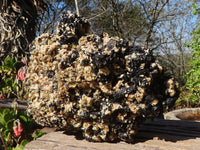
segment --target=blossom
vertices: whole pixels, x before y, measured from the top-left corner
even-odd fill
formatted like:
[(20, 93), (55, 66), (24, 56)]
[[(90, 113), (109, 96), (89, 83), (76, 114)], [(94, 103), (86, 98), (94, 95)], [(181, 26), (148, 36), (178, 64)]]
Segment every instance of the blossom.
[(18, 131), (18, 127), (16, 126), (14, 126), (13, 129), (14, 133), (14, 137), (18, 137), (21, 136), (21, 132)]
[(2, 100), (6, 98), (2, 95), (4, 94), (0, 94), (0, 100)]
[(21, 61), (22, 62), (26, 65), (22, 67), (18, 70), (17, 79), (20, 80), (24, 80), (26, 76), (27, 64), (27, 59), (26, 58), (22, 58)]
[(24, 80), (26, 75), (26, 66), (22, 66), (24, 67), (21, 67), (18, 71), (17, 79), (20, 80)]
[(25, 57), (21, 59), (21, 63), (22, 61), (27, 67), (27, 58)]
[(18, 119), (14, 121), (13, 124), (14, 137), (17, 137), (21, 136), (21, 131), (22, 133), (23, 129), (22, 127), (19, 119)]
[(18, 132), (22, 132), (23, 130), (22, 126), (20, 122), (18, 122)]

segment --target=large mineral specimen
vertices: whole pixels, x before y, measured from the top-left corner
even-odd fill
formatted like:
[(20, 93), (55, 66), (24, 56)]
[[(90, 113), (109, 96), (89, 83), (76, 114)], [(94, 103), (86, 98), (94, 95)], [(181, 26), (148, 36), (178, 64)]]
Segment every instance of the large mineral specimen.
[(154, 118), (162, 114), (165, 109), (172, 106), (178, 97), (179, 93), (178, 89), (178, 85), (173, 79), (164, 75), (162, 67), (154, 57), (151, 50), (138, 47), (131, 45), (128, 41), (115, 37), (110, 37), (106, 32), (99, 35), (93, 34), (89, 35), (85, 35), (89, 30), (89, 24), (87, 20), (78, 16), (74, 13), (68, 12), (64, 13), (58, 25), (56, 34), (54, 35), (47, 33), (40, 36), (34, 41), (32, 50), (25, 84), (27, 89), (29, 103), (28, 114), (38, 123), (44, 126), (56, 127), (67, 131), (76, 132), (81, 132), (86, 139), (90, 141), (115, 141), (120, 140), (129, 141), (133, 141), (139, 124), (145, 120), (150, 118)]

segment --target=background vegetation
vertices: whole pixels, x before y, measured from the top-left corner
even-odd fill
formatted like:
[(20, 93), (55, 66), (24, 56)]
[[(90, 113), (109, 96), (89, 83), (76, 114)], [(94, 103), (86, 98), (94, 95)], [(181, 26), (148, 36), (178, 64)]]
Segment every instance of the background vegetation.
[[(50, 14), (54, 14), (48, 18), (43, 17), (40, 21), (39, 28), (39, 34), (46, 32), (54, 32), (56, 23), (59, 19), (59, 15), (65, 10), (77, 11), (75, 2), (77, 2), (79, 14), (84, 16), (91, 22), (91, 33), (107, 32), (112, 36), (117, 36), (126, 39), (139, 46), (151, 49), (165, 68), (167, 73), (175, 78), (179, 82), (182, 92), (180, 98), (177, 102), (177, 107), (199, 107), (199, 99), (191, 99), (190, 95), (194, 95), (190, 88), (186, 87), (187, 77), (184, 77), (193, 66), (195, 63), (188, 63), (194, 58), (192, 52), (194, 48), (188, 43), (194, 42), (195, 35), (191, 34), (198, 28), (199, 16), (198, 10), (200, 3), (198, 0), (77, 0), (73, 1), (65, 0), (61, 1), (53, 0), (51, 7)], [(195, 14), (191, 12), (195, 9), (196, 10)]]

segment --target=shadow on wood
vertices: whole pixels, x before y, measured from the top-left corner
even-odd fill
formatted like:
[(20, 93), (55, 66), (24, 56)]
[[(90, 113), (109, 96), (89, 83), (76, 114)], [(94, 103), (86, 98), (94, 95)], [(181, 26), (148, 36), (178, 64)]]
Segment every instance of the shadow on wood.
[[(138, 133), (136, 134), (135, 141), (134, 140), (133, 144), (140, 142), (144, 142), (155, 138), (156, 139), (173, 142), (181, 141), (185, 140), (192, 139), (200, 138), (200, 122), (193, 121), (189, 120), (168, 120), (160, 119), (157, 119), (153, 120), (148, 120), (146, 121), (142, 124), (139, 127)], [(63, 132), (63, 134), (69, 135), (73, 135), (78, 140), (82, 140), (84, 139), (81, 134), (67, 132)], [(119, 142), (121, 141), (116, 141), (116, 143)]]
[(167, 141), (176, 142), (181, 140), (194, 139), (198, 137), (200, 137), (200, 122), (193, 121), (187, 120), (167, 120), (157, 119), (153, 121), (149, 121), (149, 120), (140, 125), (139, 130), (136, 136), (137, 142), (146, 141), (144, 140), (152, 139), (156, 137), (159, 139)]
[(139, 130), (134, 143), (126, 143), (122, 141), (117, 143), (110, 143), (106, 142), (100, 143), (89, 142), (84, 139), (79, 137), (81, 135), (75, 135), (68, 132), (58, 131), (54, 131), (47, 134), (38, 139), (27, 144), (24, 150), (36, 150), (40, 149), (45, 150), (67, 150), (65, 149), (76, 150), (119, 150), (123, 149), (124, 150), (175, 150), (173, 149), (180, 150), (188, 150), (195, 149), (195, 150), (199, 149), (200, 137), (200, 122), (189, 121), (179, 120), (181, 121), (173, 120), (156, 120), (154, 121), (147, 121), (140, 125)]

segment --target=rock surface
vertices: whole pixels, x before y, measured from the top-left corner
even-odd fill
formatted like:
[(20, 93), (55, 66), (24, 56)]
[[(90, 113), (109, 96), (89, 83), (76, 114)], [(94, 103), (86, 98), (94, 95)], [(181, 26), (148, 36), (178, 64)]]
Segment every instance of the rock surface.
[(154, 118), (160, 115), (167, 108), (172, 106), (178, 97), (179, 93), (178, 88), (178, 84), (171, 78), (164, 75), (162, 67), (154, 57), (152, 51), (132, 45), (129, 42), (118, 37), (110, 37), (107, 33), (86, 35), (89, 29), (89, 24), (87, 20), (76, 15), (70, 12), (66, 12), (62, 16), (55, 35), (47, 33), (40, 36), (34, 41), (25, 82), (27, 89), (29, 104), (27, 112), (38, 123), (44, 126), (56, 127), (67, 131), (76, 132), (81, 132), (86, 139), (90, 141), (133, 141), (137, 130), (138, 124), (149, 118)]

